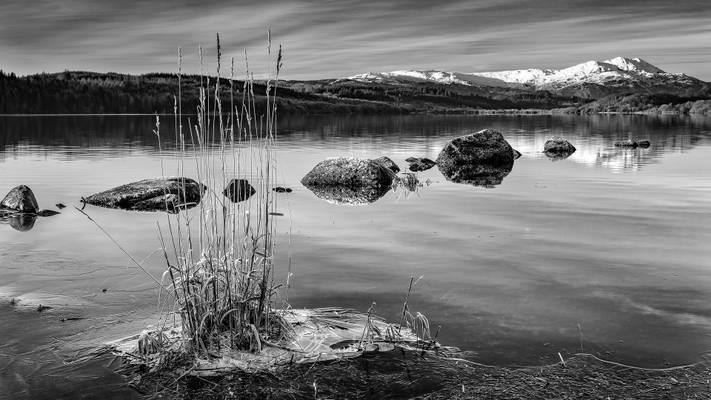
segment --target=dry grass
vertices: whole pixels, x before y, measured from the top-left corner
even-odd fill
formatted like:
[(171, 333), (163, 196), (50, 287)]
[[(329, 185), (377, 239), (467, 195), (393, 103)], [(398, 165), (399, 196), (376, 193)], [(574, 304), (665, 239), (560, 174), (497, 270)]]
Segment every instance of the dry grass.
[[(174, 297), (174, 311), (179, 314), (188, 350), (204, 356), (226, 345), (234, 349), (260, 351), (263, 336), (269, 337), (280, 334), (283, 325), (271, 311), (277, 286), (273, 282), (275, 225), (270, 213), (276, 209), (276, 200), (271, 194), (275, 175), (274, 148), (276, 136), (276, 104), (274, 100), (282, 61), (281, 46), (276, 56), (276, 68), (267, 76), (266, 109), (256, 110), (253, 73), (249, 69), (245, 53), (245, 79), (241, 91), (234, 87), (235, 63), (231, 59), (229, 80), (222, 77), (222, 51), (218, 34), (216, 49), (216, 73), (213, 77), (202, 73), (205, 52), (200, 47), (201, 73), (200, 104), (196, 111), (196, 121), (189, 120), (187, 128), (182, 125), (184, 120), (179, 87), (175, 102), (175, 139), (180, 159), (177, 174), (183, 177), (187, 163), (194, 161), (195, 178), (208, 188), (200, 204), (192, 211), (169, 216), (167, 222), (158, 226), (163, 252), (167, 267), (162, 279), (164, 286)], [(256, 190), (256, 195), (243, 203), (233, 203), (221, 194), (233, 178), (249, 177)], [(230, 104), (224, 107), (221, 100), (222, 90), (229, 90)], [(178, 80), (180, 84), (182, 72), (182, 51), (179, 51)], [(267, 51), (272, 59), (271, 38), (267, 39)], [(157, 119), (155, 132), (160, 138), (160, 121)]]

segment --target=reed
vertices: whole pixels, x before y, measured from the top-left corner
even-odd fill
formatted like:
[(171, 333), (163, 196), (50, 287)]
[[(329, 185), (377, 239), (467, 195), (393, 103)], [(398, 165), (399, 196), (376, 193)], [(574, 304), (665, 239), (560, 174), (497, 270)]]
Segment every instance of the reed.
[[(216, 39), (216, 67), (214, 76), (204, 74), (204, 49), (200, 48), (201, 85), (199, 91), (199, 106), (185, 128), (180, 86), (174, 104), (175, 134), (178, 157), (177, 176), (184, 176), (186, 168), (193, 161), (195, 178), (206, 186), (202, 201), (193, 209), (168, 216), (166, 222), (158, 224), (158, 231), (167, 268), (161, 280), (175, 299), (175, 312), (179, 314), (184, 338), (190, 350), (205, 355), (226, 347), (237, 350), (260, 351), (264, 340), (270, 340), (286, 333), (287, 326), (273, 310), (276, 292), (279, 286), (274, 283), (275, 224), (271, 215), (276, 209), (276, 199), (272, 194), (276, 167), (274, 149), (276, 139), (277, 105), (275, 98), (282, 66), (282, 50), (280, 46), (275, 59), (275, 67), (266, 73), (266, 107), (258, 110), (254, 87), (254, 78), (245, 54), (245, 78), (241, 88), (236, 87), (234, 57), (230, 62), (229, 78), (223, 77), (221, 44), (219, 34)], [(233, 179), (249, 177), (256, 194), (243, 202), (233, 202), (221, 192)], [(178, 83), (182, 81), (182, 50), (178, 52)], [(268, 33), (267, 48), (269, 59), (273, 59), (271, 38)], [(229, 104), (223, 105), (224, 90), (229, 90)], [(160, 123), (157, 119), (156, 133), (160, 138)]]

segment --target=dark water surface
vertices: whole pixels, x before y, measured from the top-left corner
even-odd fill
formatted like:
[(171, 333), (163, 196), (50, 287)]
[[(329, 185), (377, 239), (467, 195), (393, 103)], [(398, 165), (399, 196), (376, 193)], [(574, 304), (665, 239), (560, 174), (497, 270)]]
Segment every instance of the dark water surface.
[[(281, 194), (278, 247), (279, 279), (285, 278), (289, 255), (293, 276), (288, 302), (294, 307), (342, 306), (365, 310), (375, 301), (377, 313), (397, 322), (410, 275), (423, 276), (410, 299), (410, 309), (427, 314), (433, 327), (440, 325), (439, 341), (468, 350), (475, 361), (504, 365), (530, 365), (554, 362), (560, 353), (591, 352), (612, 360), (653, 367), (697, 361), (711, 344), (711, 119), (632, 116), (551, 116), (455, 117), (413, 116), (405, 117), (331, 117), (281, 120), (278, 150), (278, 184), (294, 188), (293, 194)], [(69, 206), (59, 215), (24, 223), (0, 224), (0, 398), (127, 397), (134, 395), (113, 369), (112, 357), (93, 354), (105, 342), (132, 334), (155, 321), (159, 312), (156, 289), (100, 231), (73, 208), (81, 197), (121, 184), (162, 174), (153, 116), (88, 116), (84, 117), (0, 117), (0, 197), (19, 183), (32, 187), (42, 208), (52, 209), (59, 201)], [(416, 192), (392, 191), (368, 206), (348, 206), (322, 201), (298, 182), (319, 161), (332, 156), (391, 157), (405, 170), (407, 156), (435, 157), (448, 139), (485, 128), (498, 129), (522, 155), (500, 185), (490, 188), (448, 182), (436, 168), (417, 174), (424, 186)], [(165, 215), (117, 211), (88, 206), (87, 211), (133, 255), (159, 277), (164, 269), (156, 225)], [(568, 138), (579, 150), (567, 159), (554, 162), (541, 153), (546, 138), (559, 135)], [(171, 138), (172, 118), (161, 120), (164, 169), (174, 172), (177, 158)], [(615, 149), (613, 142), (635, 137), (652, 141), (650, 149)], [(38, 304), (53, 308), (39, 313)]]

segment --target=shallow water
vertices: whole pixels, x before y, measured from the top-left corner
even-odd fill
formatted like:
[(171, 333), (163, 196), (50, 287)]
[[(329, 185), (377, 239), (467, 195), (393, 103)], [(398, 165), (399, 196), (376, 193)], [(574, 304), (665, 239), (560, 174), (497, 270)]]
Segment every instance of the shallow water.
[[(633, 116), (440, 116), (362, 117), (282, 118), (277, 156), (279, 184), (293, 188), (294, 193), (279, 195), (278, 258), (282, 280), (290, 257), (293, 274), (288, 302), (294, 307), (342, 306), (365, 310), (375, 301), (377, 313), (396, 322), (411, 275), (422, 278), (410, 299), (410, 309), (427, 314), (440, 341), (467, 350), (475, 361), (502, 365), (543, 364), (582, 350), (613, 360), (652, 367), (696, 361), (711, 348), (711, 229), (711, 119)], [(42, 208), (53, 209), (58, 201), (68, 206), (61, 215), (37, 219), (32, 226), (0, 224), (0, 397), (127, 397), (133, 394), (114, 370), (111, 356), (93, 354), (105, 341), (127, 336), (154, 322), (159, 309), (152, 283), (93, 224), (71, 207), (82, 197), (124, 183), (162, 174), (153, 116), (88, 116), (84, 117), (0, 117), (0, 196), (19, 183), (32, 187)], [(409, 156), (435, 157), (448, 139), (485, 128), (498, 129), (522, 155), (500, 185), (488, 188), (448, 182), (436, 168), (417, 174), (423, 185), (417, 192), (391, 191), (370, 205), (350, 206), (325, 202), (298, 182), (319, 161), (331, 156), (390, 157), (404, 169)], [(86, 211), (157, 276), (164, 270), (155, 221), (165, 222), (165, 215), (117, 211), (88, 206)], [(566, 160), (552, 161), (540, 152), (549, 136), (566, 136), (579, 150)], [(177, 159), (172, 140), (172, 117), (161, 120), (163, 168), (174, 172)], [(650, 149), (619, 149), (612, 143), (629, 138), (649, 139)], [(37, 313), (39, 303), (53, 308)]]

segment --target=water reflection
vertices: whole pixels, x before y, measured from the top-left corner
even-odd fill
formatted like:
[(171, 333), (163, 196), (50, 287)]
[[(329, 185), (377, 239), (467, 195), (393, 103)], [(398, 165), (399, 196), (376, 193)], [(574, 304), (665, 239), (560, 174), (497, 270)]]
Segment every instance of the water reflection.
[(327, 186), (305, 186), (319, 198), (333, 204), (352, 205), (365, 205), (370, 204), (380, 199), (389, 191), (391, 187), (385, 185), (352, 187), (345, 185), (336, 186), (331, 185)]
[(38, 216), (34, 214), (18, 213), (2, 215), (2, 213), (0, 210), (0, 224), (8, 224), (14, 229), (23, 232), (31, 230), (34, 226), (37, 217)]
[[(392, 116), (284, 117), (279, 122), (278, 136), (281, 148), (288, 149), (308, 144), (325, 149), (335, 143), (346, 148), (365, 144), (399, 152), (405, 151), (399, 145), (406, 142), (418, 145), (409, 149), (420, 154), (438, 154), (446, 140), (484, 128), (497, 129), (503, 133), (512, 146), (527, 156), (541, 157), (546, 138), (553, 136), (565, 136), (578, 150), (567, 159), (573, 162), (609, 168), (620, 171), (627, 169), (635, 170), (646, 164), (655, 163), (663, 154), (687, 152), (711, 133), (711, 119), (702, 117), (617, 115), (565, 116), (480, 116), (476, 117), (454, 116)], [(159, 151), (159, 138), (151, 132), (155, 127), (154, 116), (88, 116), (14, 117), (3, 116), (0, 120), (0, 160), (25, 154), (45, 158), (50, 157), (63, 160), (96, 159), (142, 154), (158, 155)], [(170, 116), (163, 116), (161, 120), (160, 141), (164, 157), (176, 154), (175, 120)], [(638, 137), (650, 140), (652, 146), (646, 151), (624, 153), (625, 149), (615, 147), (613, 143)], [(183, 124), (192, 123), (187, 116)]]
[(501, 184), (503, 180), (511, 171), (513, 167), (513, 161), (509, 164), (498, 166), (483, 164), (456, 165), (449, 167), (444, 167), (438, 165), (440, 171), (445, 178), (451, 182), (491, 188)]

